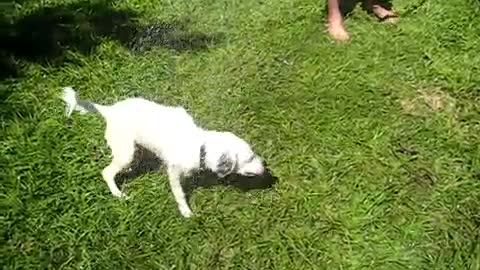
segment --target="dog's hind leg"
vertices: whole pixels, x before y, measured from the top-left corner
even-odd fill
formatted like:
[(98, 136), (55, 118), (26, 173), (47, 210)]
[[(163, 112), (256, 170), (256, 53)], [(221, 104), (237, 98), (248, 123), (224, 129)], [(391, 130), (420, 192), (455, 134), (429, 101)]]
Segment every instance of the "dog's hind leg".
[(132, 161), (134, 156), (135, 148), (134, 141), (132, 136), (127, 136), (129, 132), (124, 132), (121, 130), (115, 130), (115, 133), (113, 133), (114, 129), (110, 129), (107, 127), (106, 137), (107, 142), (111, 149), (112, 153), (112, 160), (110, 164), (103, 170), (102, 175), (108, 186), (112, 194), (117, 197), (126, 197), (126, 195), (119, 190), (115, 182), (115, 177), (118, 173), (129, 165)]
[(175, 199), (178, 206), (178, 208), (182, 215), (187, 218), (191, 217), (193, 214), (189, 206), (188, 205), (185, 194), (181, 185), (182, 170), (181, 170), (177, 167), (173, 165), (169, 165), (168, 168), (168, 175), (170, 183), (170, 186)]

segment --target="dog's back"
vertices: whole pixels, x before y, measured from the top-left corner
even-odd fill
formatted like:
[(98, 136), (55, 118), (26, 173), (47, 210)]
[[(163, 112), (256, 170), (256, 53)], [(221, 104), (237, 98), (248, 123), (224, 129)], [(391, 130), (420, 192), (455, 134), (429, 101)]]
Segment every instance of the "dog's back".
[[(132, 98), (117, 103), (110, 107), (110, 116), (107, 116), (107, 125), (121, 126), (121, 130), (131, 135), (135, 141), (137, 143), (160, 155), (163, 160), (172, 161), (180, 159), (184, 159), (192, 154), (185, 152), (201, 147), (203, 130), (198, 127), (191, 116), (181, 107), (174, 107), (162, 105), (140, 98)], [(115, 130), (119, 131), (117, 127)]]

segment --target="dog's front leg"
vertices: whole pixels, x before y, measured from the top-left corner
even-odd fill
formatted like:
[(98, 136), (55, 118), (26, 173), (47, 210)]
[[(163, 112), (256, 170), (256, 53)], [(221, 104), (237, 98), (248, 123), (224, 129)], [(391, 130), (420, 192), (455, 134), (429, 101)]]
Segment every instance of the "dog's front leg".
[(178, 206), (178, 208), (182, 215), (187, 218), (191, 217), (193, 214), (186, 200), (185, 194), (181, 185), (181, 178), (183, 174), (182, 170), (178, 169), (178, 167), (172, 165), (168, 167), (168, 173), (170, 184), (171, 189), (175, 199)]

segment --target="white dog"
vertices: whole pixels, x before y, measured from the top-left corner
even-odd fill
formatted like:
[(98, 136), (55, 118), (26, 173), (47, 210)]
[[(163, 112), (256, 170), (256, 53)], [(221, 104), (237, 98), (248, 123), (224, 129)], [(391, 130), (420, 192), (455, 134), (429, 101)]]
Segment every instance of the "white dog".
[(125, 168), (131, 163), (134, 156), (135, 144), (139, 144), (157, 155), (166, 164), (171, 188), (181, 214), (186, 218), (194, 215), (187, 203), (185, 195), (180, 182), (182, 177), (186, 177), (199, 170), (211, 170), (221, 177), (234, 173), (246, 176), (263, 175), (265, 169), (261, 158), (254, 153), (248, 143), (231, 133), (205, 130), (197, 126), (190, 115), (183, 108), (165, 106), (140, 98), (130, 98), (116, 103), (110, 106), (100, 105), (87, 101), (77, 99), (77, 95), (71, 87), (65, 87), (62, 99), (66, 102), (67, 118), (75, 110), (83, 112), (99, 112), (106, 121), (105, 138), (112, 152), (112, 163), (103, 170), (102, 175), (113, 195), (119, 197), (126, 197), (118, 188), (114, 180), (115, 175)]

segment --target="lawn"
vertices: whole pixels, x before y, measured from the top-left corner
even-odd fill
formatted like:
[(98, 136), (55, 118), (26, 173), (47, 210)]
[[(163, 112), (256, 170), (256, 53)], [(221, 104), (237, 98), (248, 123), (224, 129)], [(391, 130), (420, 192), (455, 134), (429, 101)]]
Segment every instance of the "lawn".
[[(480, 2), (475, 0), (427, 1), (393, 0), (393, 5), (402, 18), (397, 25), (381, 24), (358, 7), (345, 23), (353, 39), (346, 43), (330, 41), (325, 31), (325, 1), (313, 0), (120, 0), (114, 1), (24, 0), (16, 6), (0, 2), (0, 93), (1, 263), (3, 269), (393, 269), (480, 269)], [(141, 96), (169, 105), (183, 105), (203, 128), (229, 130), (246, 139), (267, 162), (278, 180), (274, 187), (244, 191), (228, 184), (196, 188), (189, 202), (196, 216), (190, 219), (180, 217), (164, 169), (145, 173), (121, 186), (131, 198), (123, 201), (112, 196), (100, 172), (110, 161), (110, 152), (103, 138), (104, 121), (95, 114), (64, 116), (64, 105), (59, 98), (63, 86), (73, 86), (83, 98), (106, 104), (129, 97)]]

